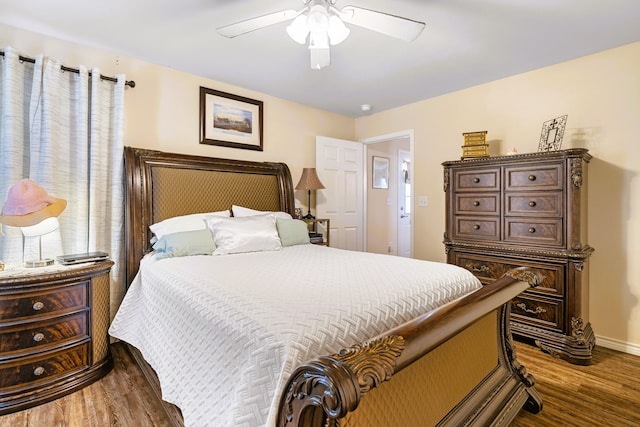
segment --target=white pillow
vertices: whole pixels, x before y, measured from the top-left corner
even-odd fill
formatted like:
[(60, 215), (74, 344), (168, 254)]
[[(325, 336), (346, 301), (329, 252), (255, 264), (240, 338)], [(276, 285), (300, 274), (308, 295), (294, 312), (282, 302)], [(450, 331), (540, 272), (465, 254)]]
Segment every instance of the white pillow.
[(230, 217), (230, 211), (228, 210), (223, 211), (204, 213), (199, 213), (169, 218), (158, 223), (152, 224), (149, 228), (158, 240), (166, 235), (180, 232), (206, 229), (205, 218), (209, 216), (224, 217)]
[(278, 250), (282, 247), (280, 239), (277, 231), (275, 217), (273, 214), (239, 217), (226, 218), (214, 216), (210, 216), (205, 219), (206, 224), (212, 234), (216, 249), (212, 254), (215, 255), (262, 251), (271, 251)]
[(292, 219), (292, 217), (289, 213), (281, 211), (274, 212), (266, 211), (261, 211), (239, 206), (235, 205), (232, 205), (232, 211), (234, 217), (245, 217), (257, 215), (262, 215), (272, 213), (274, 214), (276, 218)]

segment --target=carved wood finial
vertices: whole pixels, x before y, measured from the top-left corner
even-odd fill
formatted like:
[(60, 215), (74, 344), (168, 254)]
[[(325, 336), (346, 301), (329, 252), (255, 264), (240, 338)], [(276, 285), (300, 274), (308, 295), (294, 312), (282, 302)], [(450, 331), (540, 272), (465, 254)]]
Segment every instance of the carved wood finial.
[(324, 425), (338, 425), (334, 420), (344, 417), (346, 413), (356, 408), (361, 398), (369, 391), (385, 381), (389, 380), (394, 373), (397, 365), (397, 359), (405, 348), (404, 338), (400, 336), (391, 336), (372, 341), (363, 346), (357, 345), (331, 356), (319, 357), (300, 366), (292, 375), (287, 384), (285, 398), (279, 409), (278, 426), (318, 425), (318, 412), (322, 412), (319, 418), (324, 420)]
[(536, 287), (540, 285), (543, 281), (545, 277), (539, 272), (525, 267), (520, 267), (507, 271), (504, 275), (517, 280), (529, 283), (531, 287)]
[(363, 395), (383, 382), (389, 380), (395, 371), (397, 357), (401, 354), (405, 347), (404, 337), (398, 336), (391, 336), (382, 338), (371, 342), (364, 346), (356, 345), (333, 356), (334, 358), (343, 362), (356, 375), (360, 389), (361, 394)]

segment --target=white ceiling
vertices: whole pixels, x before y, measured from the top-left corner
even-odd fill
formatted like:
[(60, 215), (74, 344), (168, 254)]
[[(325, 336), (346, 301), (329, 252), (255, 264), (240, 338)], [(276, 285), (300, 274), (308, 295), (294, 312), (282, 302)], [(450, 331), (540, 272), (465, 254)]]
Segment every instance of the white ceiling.
[[(104, 48), (125, 55), (352, 117), (364, 115), (359, 106), (370, 103), (374, 113), (468, 87), (608, 49), (640, 40), (640, 0), (337, 0), (336, 8), (353, 5), (427, 22), (426, 29), (415, 42), (407, 43), (352, 25), (350, 38), (331, 49), (332, 65), (321, 70), (310, 70), (308, 48), (292, 41), (285, 32), (286, 22), (232, 39), (223, 38), (215, 28), (245, 19), (286, 9), (302, 9), (304, 0), (110, 0), (101, 2), (82, 0), (0, 0), (0, 22), (20, 28), (89, 46)], [(136, 80), (136, 75), (127, 75), (128, 79)]]

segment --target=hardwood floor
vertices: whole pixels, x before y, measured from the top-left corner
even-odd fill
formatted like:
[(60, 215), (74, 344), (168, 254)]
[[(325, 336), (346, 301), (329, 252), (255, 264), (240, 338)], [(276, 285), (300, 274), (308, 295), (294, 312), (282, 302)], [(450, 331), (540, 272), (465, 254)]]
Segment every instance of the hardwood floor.
[[(555, 359), (532, 346), (517, 342), (518, 359), (536, 379), (536, 387), (544, 400), (542, 412), (535, 415), (522, 411), (512, 424), (513, 427), (542, 427), (549, 426), (578, 427), (601, 426), (614, 427), (640, 426), (640, 357), (631, 355), (600, 347), (594, 348), (593, 363), (589, 366), (577, 366)], [(140, 371), (123, 345), (114, 343), (112, 350), (115, 361), (114, 370), (101, 380), (73, 394), (34, 408), (0, 417), (0, 427), (164, 427), (170, 425), (168, 418)]]
[(110, 346), (114, 360), (114, 369), (102, 379), (72, 394), (42, 405), (8, 415), (0, 416), (0, 427), (170, 427), (171, 425), (160, 403), (124, 345), (118, 343)]
[(640, 426), (640, 357), (597, 346), (594, 348), (592, 364), (588, 366), (579, 366), (555, 359), (532, 346), (517, 342), (517, 358), (536, 379), (536, 388), (543, 398), (543, 411), (535, 415), (522, 411), (512, 424), (513, 427), (543, 427), (547, 426), (580, 427), (596, 426), (613, 427)]

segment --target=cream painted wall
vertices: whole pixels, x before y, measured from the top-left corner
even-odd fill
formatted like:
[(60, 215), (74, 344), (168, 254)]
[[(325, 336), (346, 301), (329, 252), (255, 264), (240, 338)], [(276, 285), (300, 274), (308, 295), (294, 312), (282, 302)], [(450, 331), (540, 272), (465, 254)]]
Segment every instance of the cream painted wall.
[(416, 207), (414, 213), (414, 253), (417, 258), (445, 261), (442, 242), (445, 219), (442, 161), (460, 159), (463, 132), (487, 130), (491, 155), (504, 154), (512, 146), (521, 153), (537, 151), (542, 122), (568, 113), (568, 120), (562, 148), (586, 147), (594, 157), (589, 166), (588, 211), (588, 243), (596, 249), (590, 260), (590, 319), (600, 344), (640, 354), (640, 223), (640, 42), (558, 64), (365, 117), (356, 119), (356, 139), (363, 139), (407, 129), (415, 130), (415, 196), (428, 195), (429, 207)]
[[(276, 161), (288, 163), (295, 186), (304, 167), (315, 167), (315, 136), (320, 135), (349, 140), (354, 140), (354, 122), (352, 118), (331, 113), (239, 87), (174, 70), (170, 67), (171, 59), (167, 57), (167, 64), (158, 65), (107, 51), (67, 42), (0, 24), (0, 47), (11, 46), (26, 56), (33, 57), (40, 53), (59, 60), (66, 66), (75, 67), (80, 64), (90, 67), (98, 67), (102, 74), (112, 76), (121, 73), (125, 74), (127, 79), (136, 81), (136, 88), (127, 88), (125, 99), (126, 120), (124, 137), (125, 145), (181, 153), (257, 161)], [(199, 144), (199, 90), (201, 86), (264, 101), (264, 152)], [(296, 191), (297, 205), (307, 210), (307, 194), (303, 191)]]

